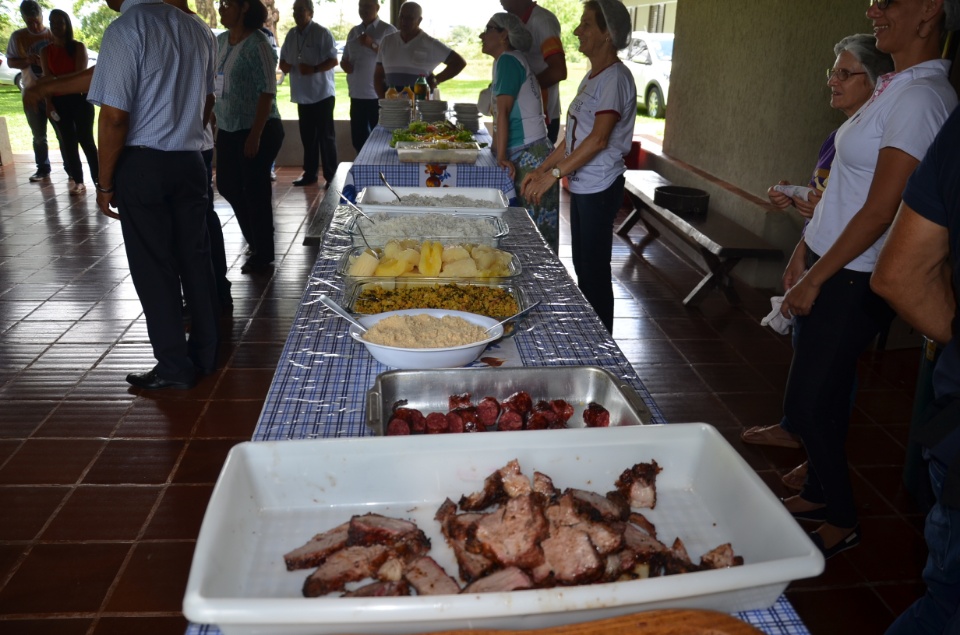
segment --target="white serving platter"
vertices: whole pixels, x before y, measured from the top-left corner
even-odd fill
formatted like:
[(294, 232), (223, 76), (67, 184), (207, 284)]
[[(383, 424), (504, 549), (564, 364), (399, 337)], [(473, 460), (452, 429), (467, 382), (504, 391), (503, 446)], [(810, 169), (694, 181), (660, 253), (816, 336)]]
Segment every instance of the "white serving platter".
[(477, 205), (457, 206), (439, 206), (419, 207), (397, 204), (396, 198), (388, 188), (381, 186), (369, 186), (362, 189), (358, 195), (356, 202), (365, 212), (369, 211), (385, 213), (397, 212), (416, 213), (446, 212), (473, 213), (484, 215), (502, 215), (508, 210), (509, 201), (501, 190), (492, 188), (455, 187), (457, 188), (393, 187), (401, 197), (411, 194), (432, 198), (442, 198), (448, 195), (457, 195), (492, 205), (494, 207), (482, 207)]
[[(184, 600), (184, 615), (193, 622), (217, 624), (225, 635), (302, 635), (328, 633), (399, 634), (463, 628), (540, 628), (662, 608), (696, 608), (731, 612), (771, 607), (790, 581), (818, 575), (824, 570), (823, 556), (766, 485), (714, 428), (706, 424), (667, 425), (487, 434), (360, 438), (244, 443), (232, 448), (211, 497), (197, 543)], [(667, 545), (678, 535), (695, 561), (709, 549), (728, 541), (746, 563), (741, 567), (625, 582), (506, 593), (386, 598), (302, 598), (301, 588), (310, 570), (287, 572), (282, 556), (314, 535), (348, 520), (352, 515), (375, 512), (414, 520), (432, 541), (431, 555), (449, 572), (455, 574), (454, 559), (432, 517), (443, 500), (480, 490), (484, 477), (516, 457), (528, 477), (537, 469), (551, 476), (558, 487), (577, 487), (606, 492), (625, 467), (654, 458), (663, 469), (657, 480), (658, 502), (655, 510), (643, 510)]]
[[(396, 143), (398, 159), (401, 163), (461, 163), (472, 164), (476, 162), (480, 152), (480, 147), (478, 143), (452, 142), (401, 141)], [(458, 147), (449, 147), (454, 145)]]

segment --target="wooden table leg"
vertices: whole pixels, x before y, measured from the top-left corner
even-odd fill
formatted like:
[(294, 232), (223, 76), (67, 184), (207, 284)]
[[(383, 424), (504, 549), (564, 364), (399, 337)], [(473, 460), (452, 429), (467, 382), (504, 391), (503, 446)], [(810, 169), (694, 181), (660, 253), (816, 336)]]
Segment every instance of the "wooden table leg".
[(728, 301), (732, 304), (739, 304), (740, 298), (733, 286), (729, 273), (741, 259), (737, 258), (720, 259), (708, 252), (701, 252), (709, 271), (700, 282), (683, 301), (683, 305), (695, 305), (711, 290), (715, 287), (719, 287), (724, 293)]

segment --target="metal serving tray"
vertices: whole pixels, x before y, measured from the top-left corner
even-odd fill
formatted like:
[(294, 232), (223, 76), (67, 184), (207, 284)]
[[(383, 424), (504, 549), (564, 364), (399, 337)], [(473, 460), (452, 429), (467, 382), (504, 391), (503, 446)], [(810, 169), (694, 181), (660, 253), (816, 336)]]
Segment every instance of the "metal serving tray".
[[(368, 243), (372, 246), (381, 246), (391, 239), (411, 238), (437, 240), (445, 244), (461, 242), (487, 245), (498, 248), (502, 238), (508, 234), (508, 225), (499, 216), (493, 215), (484, 216), (475, 214), (434, 212), (432, 218), (441, 213), (445, 219), (459, 217), (471, 223), (471, 227), (482, 226), (482, 233), (468, 236), (447, 236), (437, 233), (422, 232), (417, 235), (411, 231), (386, 233), (381, 229), (382, 224), (375, 222), (387, 216), (391, 220), (409, 220), (412, 225), (418, 218), (422, 219), (425, 214), (430, 214), (429, 209), (419, 213), (405, 212), (390, 212), (388, 215), (379, 211), (373, 212), (368, 209), (365, 213), (373, 217), (374, 223), (356, 214), (348, 223), (346, 231), (351, 237), (354, 246), (363, 246)], [(390, 229), (400, 229), (398, 226)], [(391, 223), (392, 226), (400, 223)]]
[[(350, 248), (339, 260), (336, 272), (340, 275), (350, 280), (357, 279), (348, 273), (351, 262), (353, 258), (357, 257), (365, 251), (366, 247), (361, 246)], [(470, 278), (470, 280), (499, 280), (513, 278), (520, 275), (522, 266), (516, 254), (511, 254), (511, 261), (508, 267), (508, 272), (506, 275), (487, 278)], [(424, 277), (422, 276), (405, 276), (393, 277), (371, 276), (370, 278), (376, 279), (401, 280), (408, 278), (415, 279)], [(453, 281), (464, 278), (441, 278), (440, 279)], [(378, 248), (374, 247), (375, 251), (380, 251)]]
[[(197, 542), (182, 611), (194, 623), (217, 624), (225, 635), (408, 634), (450, 629), (536, 629), (662, 608), (710, 609), (728, 612), (768, 608), (792, 580), (820, 575), (824, 557), (761, 479), (714, 428), (706, 424), (663, 425), (487, 434), (349, 438), (243, 443), (232, 447), (209, 502)], [(680, 536), (693, 559), (727, 541), (746, 564), (733, 568), (614, 583), (499, 593), (372, 598), (302, 597), (301, 588), (309, 571), (287, 572), (282, 556), (314, 535), (347, 521), (352, 515), (373, 512), (413, 520), (432, 541), (431, 556), (453, 576), (458, 568), (433, 516), (443, 501), (482, 489), (484, 477), (516, 458), (527, 476), (538, 470), (550, 476), (558, 488), (578, 487), (606, 493), (623, 470), (639, 462), (655, 459), (663, 469), (657, 479), (657, 508), (643, 512), (667, 543)]]
[[(349, 311), (355, 314), (367, 314), (358, 312), (356, 305), (361, 293), (370, 289), (380, 288), (388, 290), (439, 285), (441, 286), (455, 284), (459, 286), (496, 288), (505, 291), (517, 302), (519, 312), (529, 307), (529, 301), (523, 289), (513, 282), (471, 279), (467, 280), (459, 280), (448, 278), (401, 278), (386, 280), (379, 278), (355, 278), (346, 291), (343, 306)], [(404, 308), (444, 308), (442, 307), (409, 306)], [(502, 319), (513, 314), (487, 316)], [(463, 307), (458, 308), (448, 307), (457, 310), (469, 310)]]
[(410, 370), (389, 371), (379, 374), (374, 385), (367, 393), (366, 424), (378, 435), (384, 435), (394, 404), (402, 399), (407, 401), (406, 407), (420, 410), (425, 416), (431, 412), (449, 412), (449, 395), (470, 393), (475, 403), (487, 395), (502, 400), (517, 391), (523, 390), (530, 394), (534, 403), (540, 400), (563, 399), (571, 404), (575, 411), (568, 423), (569, 428), (585, 428), (582, 415), (589, 402), (597, 402), (610, 412), (610, 427), (648, 424), (651, 420), (651, 413), (638, 394), (630, 385), (607, 370), (593, 366), (552, 366), (548, 367), (513, 367), (416, 371)]
[(356, 202), (365, 212), (373, 211), (386, 213), (395, 212), (417, 213), (444, 212), (474, 213), (484, 215), (502, 215), (508, 209), (509, 201), (501, 190), (494, 188), (459, 187), (453, 188), (401, 187), (393, 187), (401, 197), (411, 194), (417, 194), (425, 197), (442, 198), (447, 195), (459, 195), (481, 202), (485, 202), (497, 207), (466, 206), (442, 207), (416, 207), (399, 204), (391, 191), (383, 186), (369, 186), (362, 189), (357, 197)]

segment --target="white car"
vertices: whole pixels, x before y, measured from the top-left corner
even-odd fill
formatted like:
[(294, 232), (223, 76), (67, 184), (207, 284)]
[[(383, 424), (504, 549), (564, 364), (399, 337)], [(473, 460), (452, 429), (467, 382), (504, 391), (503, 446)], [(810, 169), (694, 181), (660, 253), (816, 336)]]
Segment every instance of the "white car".
[(4, 84), (13, 85), (22, 91), (22, 78), (20, 69), (11, 68), (7, 63), (7, 59), (5, 54), (0, 53), (0, 84)]
[(660, 118), (664, 117), (667, 104), (674, 38), (673, 33), (652, 33), (637, 31), (632, 34), (631, 45), (619, 53), (635, 79), (639, 103), (643, 103), (650, 117)]

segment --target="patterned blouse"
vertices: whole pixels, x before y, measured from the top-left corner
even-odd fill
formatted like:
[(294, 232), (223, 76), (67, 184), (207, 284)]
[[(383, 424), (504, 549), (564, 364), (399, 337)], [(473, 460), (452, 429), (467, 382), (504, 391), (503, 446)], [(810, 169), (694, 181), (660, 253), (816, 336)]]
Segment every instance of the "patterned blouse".
[[(218, 128), (231, 132), (250, 129), (253, 124), (260, 95), (264, 93), (276, 95), (275, 70), (277, 66), (277, 57), (266, 37), (259, 31), (255, 31), (237, 45), (229, 45), (228, 32), (217, 35), (218, 49), (216, 68), (217, 97), (214, 110), (216, 115)], [(274, 96), (269, 118), (280, 119)]]

